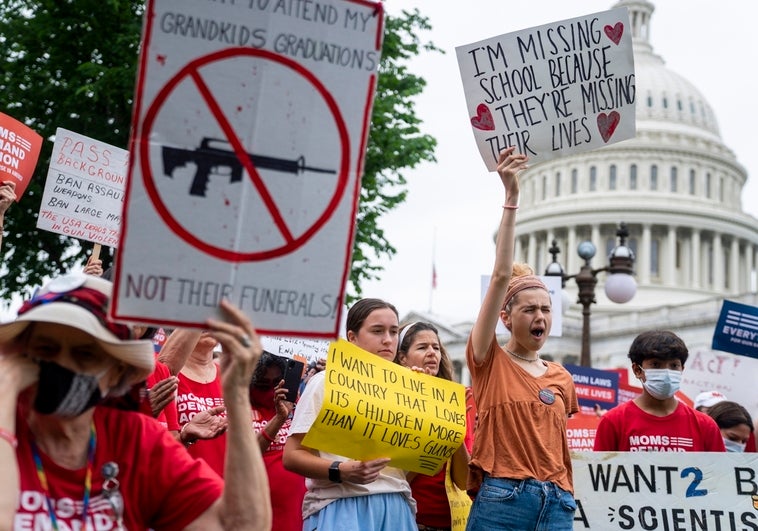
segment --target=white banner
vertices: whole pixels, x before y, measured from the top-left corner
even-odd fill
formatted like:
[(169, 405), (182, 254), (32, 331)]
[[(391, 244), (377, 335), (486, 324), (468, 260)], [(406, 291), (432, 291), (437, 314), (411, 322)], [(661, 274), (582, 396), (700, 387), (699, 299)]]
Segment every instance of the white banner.
[(359, 188), (382, 41), (383, 17), (382, 3), (359, 0), (327, 0), (316, 3), (268, 2), (210, 2), (206, 0), (153, 0), (148, 2), (137, 88), (124, 233), (118, 259), (113, 314), (115, 319), (200, 327), (214, 313), (221, 298), (227, 298), (248, 313), (261, 334), (335, 338), (350, 264)]
[(458, 47), (456, 51), (472, 128), (479, 150), (488, 169), (494, 172), (499, 151), (509, 146), (516, 146), (518, 151), (529, 156), (531, 164), (594, 149), (635, 136), (635, 109), (636, 89), (631, 31), (626, 7), (522, 30)]
[(101, 142), (62, 128), (57, 128), (53, 150), (37, 221), (37, 228), (112, 247), (118, 246), (128, 160), (128, 152), (123, 149)]
[(578, 508), (575, 515), (574, 530), (592, 529), (604, 531), (625, 530), (687, 531), (691, 530), (758, 531), (758, 453), (656, 453), (579, 452), (573, 454), (574, 485)]

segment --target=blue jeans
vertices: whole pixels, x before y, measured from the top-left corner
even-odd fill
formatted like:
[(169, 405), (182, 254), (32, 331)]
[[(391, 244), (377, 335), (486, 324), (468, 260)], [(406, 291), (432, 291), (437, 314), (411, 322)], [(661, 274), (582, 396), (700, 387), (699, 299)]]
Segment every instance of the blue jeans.
[(504, 531), (572, 531), (576, 502), (571, 494), (550, 482), (544, 482), (532, 479), (518, 480), (503, 478), (494, 478), (486, 475), (472, 506), (468, 520), (467, 531), (493, 530)]

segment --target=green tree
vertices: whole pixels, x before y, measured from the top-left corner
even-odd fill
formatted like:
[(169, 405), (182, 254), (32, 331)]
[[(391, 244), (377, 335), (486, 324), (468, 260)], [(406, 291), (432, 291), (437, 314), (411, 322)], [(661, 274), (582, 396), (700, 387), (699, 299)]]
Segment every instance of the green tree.
[[(56, 128), (61, 127), (126, 149), (129, 132), (144, 2), (140, 0), (3, 0), (0, 4), (0, 52), (4, 66), (0, 76), (0, 110), (30, 126), (46, 139), (33, 179), (22, 201), (10, 209), (6, 216), (0, 298), (7, 300), (12, 293), (25, 293), (45, 277), (65, 272), (82, 261), (90, 246), (83, 247), (78, 240), (35, 228), (52, 148), (52, 141)], [(414, 99), (424, 89), (425, 81), (408, 70), (408, 61), (423, 52), (438, 50), (430, 43), (422, 43), (417, 33), (430, 29), (428, 20), (417, 11), (405, 12), (399, 17), (386, 17), (383, 50), (361, 191), (349, 292), (350, 296), (360, 296), (362, 280), (378, 277), (381, 267), (377, 261), (380, 257), (390, 257), (396, 252), (379, 225), (381, 216), (405, 201), (406, 181), (402, 173), (424, 161), (433, 161), (436, 142), (431, 136), (422, 133), (420, 120), (415, 116)]]

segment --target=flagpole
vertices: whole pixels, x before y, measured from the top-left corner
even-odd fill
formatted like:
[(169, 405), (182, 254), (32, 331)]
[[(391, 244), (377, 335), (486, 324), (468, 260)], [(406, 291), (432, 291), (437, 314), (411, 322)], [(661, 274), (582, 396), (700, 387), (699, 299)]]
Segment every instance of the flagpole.
[(431, 285), (429, 297), (429, 302), (428, 313), (432, 314), (433, 304), (433, 297), (437, 282), (436, 263), (436, 226), (433, 231), (432, 250), (432, 272)]

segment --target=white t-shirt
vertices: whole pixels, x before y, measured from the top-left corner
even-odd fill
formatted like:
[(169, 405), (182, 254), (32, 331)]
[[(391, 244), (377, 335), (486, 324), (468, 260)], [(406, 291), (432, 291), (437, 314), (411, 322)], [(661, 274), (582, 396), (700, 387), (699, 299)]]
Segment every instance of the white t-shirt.
[[(411, 490), (404, 471), (394, 467), (385, 467), (379, 475), (376, 481), (369, 484), (356, 484), (347, 482), (337, 483), (327, 480), (305, 478), (307, 491), (303, 503), (303, 515), (304, 519), (317, 512), (334, 500), (343, 498), (383, 493), (401, 493), (407, 500), (411, 509), (415, 513), (416, 504), (411, 495)], [(311, 378), (297, 403), (290, 430), (290, 434), (306, 434), (319, 414), (323, 402), (325, 383), (325, 371), (321, 371)], [(334, 454), (319, 451), (319, 456), (330, 461), (347, 461), (348, 458)]]

